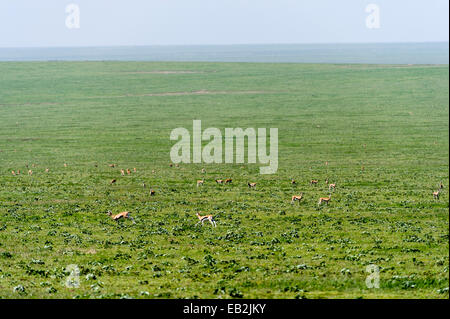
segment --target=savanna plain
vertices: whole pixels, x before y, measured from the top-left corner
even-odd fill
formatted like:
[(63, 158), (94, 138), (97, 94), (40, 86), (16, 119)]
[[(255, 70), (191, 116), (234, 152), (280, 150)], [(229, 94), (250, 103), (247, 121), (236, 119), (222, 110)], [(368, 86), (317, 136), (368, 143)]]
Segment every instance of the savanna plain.
[[(449, 298), (449, 65), (409, 65), (121, 62), (0, 62), (0, 298)], [(279, 128), (279, 168), (275, 174), (259, 175), (260, 164), (171, 164), (169, 153), (174, 141), (168, 139), (173, 128), (182, 127), (192, 131), (192, 120), (202, 120), (202, 128)], [(367, 271), (368, 264), (379, 268), (379, 288), (369, 288), (365, 281), (374, 275)], [(218, 227), (208, 224), (198, 225), (197, 213), (214, 215)], [(128, 219), (112, 220), (107, 211), (115, 214), (128, 210), (136, 223)], [(318, 200), (331, 194), (331, 200), (319, 206)], [(292, 196), (302, 194), (302, 201), (291, 203)], [(232, 179), (232, 183), (218, 184), (215, 179)], [(204, 185), (197, 187), (196, 180), (204, 180)], [(325, 180), (337, 186), (331, 190)], [(246, 183), (257, 183), (250, 189)]]

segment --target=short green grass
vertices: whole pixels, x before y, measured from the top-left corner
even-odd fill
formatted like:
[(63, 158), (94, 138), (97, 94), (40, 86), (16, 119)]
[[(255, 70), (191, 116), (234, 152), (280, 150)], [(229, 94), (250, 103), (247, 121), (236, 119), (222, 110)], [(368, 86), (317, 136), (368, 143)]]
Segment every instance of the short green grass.
[[(56, 62), (36, 63), (0, 63), (0, 298), (428, 298), (448, 298), (449, 276), (449, 206), (448, 65), (346, 65), (215, 63)], [(170, 167), (170, 131), (178, 126), (192, 130), (193, 119), (201, 119), (203, 128), (250, 127), (277, 127), (279, 131), (279, 169), (275, 175), (259, 175), (258, 164), (186, 164)], [(376, 264), (380, 270), (380, 289), (366, 287), (368, 264)], [(80, 288), (68, 288), (64, 285), (71, 263), (80, 268)], [(215, 214), (218, 226), (195, 227), (197, 211)], [(325, 178), (338, 184), (329, 205), (317, 208), (317, 198), (328, 195)], [(115, 213), (128, 209), (136, 219), (136, 225), (127, 220), (116, 223), (104, 213), (109, 210)], [(211, 94), (147, 95), (171, 92), (194, 92), (206, 89)], [(304, 192), (304, 201), (291, 206), (290, 197)], [(137, 173), (121, 177), (120, 168), (137, 168)], [(432, 195), (441, 181), (445, 186), (438, 201)], [(233, 178), (232, 185), (216, 185), (214, 179)], [(192, 71), (188, 73), (157, 73), (153, 71)], [(206, 185), (197, 189), (196, 180), (203, 178)], [(246, 182), (257, 182), (257, 189), (249, 189)], [(309, 186), (310, 179), (319, 179), (319, 185)], [(12, 176), (11, 170), (20, 170), (22, 175)], [(116, 185), (108, 185), (112, 178), (118, 179)], [(150, 187), (156, 191), (156, 196), (149, 196)]]

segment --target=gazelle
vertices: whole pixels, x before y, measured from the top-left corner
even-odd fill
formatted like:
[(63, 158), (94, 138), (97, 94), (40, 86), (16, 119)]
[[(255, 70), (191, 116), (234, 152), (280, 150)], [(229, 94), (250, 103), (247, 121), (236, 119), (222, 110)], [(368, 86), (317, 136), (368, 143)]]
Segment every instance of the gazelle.
[(68, 166), (67, 163), (64, 163), (64, 167), (67, 167)]
[(443, 189), (444, 187), (443, 183), (441, 181), (440, 183), (440, 189)]
[(292, 204), (296, 201), (298, 201), (300, 204), (300, 200), (301, 201), (303, 197), (303, 193), (302, 193), (298, 196), (296, 195), (292, 196), (291, 204)]
[(203, 222), (207, 220), (215, 227), (216, 227), (216, 223), (214, 219), (213, 215), (209, 215), (201, 216), (197, 211), (196, 215), (199, 219), (199, 221), (196, 225), (200, 224), (200, 222), (203, 226)]
[(109, 167), (114, 168), (115, 168), (116, 165), (114, 164), (109, 164)]
[(256, 183), (248, 183), (248, 187), (251, 188), (252, 188), (256, 187)]
[(330, 193), (329, 197), (323, 197), (319, 198), (318, 205), (319, 206), (324, 202), (328, 204), (331, 199), (331, 195)]
[(16, 174), (14, 170), (10, 172), (13, 173), (11, 174), (15, 176)]
[(222, 184), (223, 182), (223, 180), (216, 180), (214, 181), (218, 184)]
[(111, 185), (115, 184), (117, 180), (116, 179), (112, 179), (110, 182)]
[(296, 184), (296, 181), (294, 179), (291, 179), (291, 184), (294, 184), (292, 185)]
[(48, 173), (49, 171), (48, 167), (47, 169), (46, 167), (45, 172)]
[(131, 170), (129, 169), (127, 169), (127, 174), (130, 175), (131, 175)]
[(130, 212), (127, 211), (119, 213), (120, 214), (113, 215), (111, 211), (108, 211), (107, 213), (113, 220), (117, 221), (122, 218), (125, 219), (129, 218), (134, 224), (135, 222), (131, 215), (130, 217)]
[(226, 184), (232, 183), (232, 179), (228, 178), (230, 179), (226, 179), (225, 181), (225, 185)]
[(310, 183), (311, 185), (316, 184), (318, 184), (318, 180), (311, 180)]
[(30, 177), (33, 173), (33, 171), (31, 170), (30, 171), (29, 169), (28, 174)]
[(125, 172), (124, 169), (121, 169), (121, 176), (125, 176)]
[(204, 182), (204, 180), (197, 180), (197, 187), (202, 186), (203, 186)]
[(439, 199), (440, 190), (436, 190), (438, 191), (433, 192), (433, 198), (435, 199)]
[(150, 191), (150, 196), (154, 196), (156, 192), (152, 189)]
[(133, 170), (136, 174), (137, 171), (136, 167), (135, 169), (134, 167)]
[(21, 173), (19, 169), (16, 173), (17, 175), (21, 175), (19, 174)]
[(333, 192), (336, 186), (336, 183), (331, 183), (333, 184), (328, 184), (329, 188), (329, 190), (333, 189)]
[(201, 171), (203, 173), (205, 173), (206, 171), (203, 167)]

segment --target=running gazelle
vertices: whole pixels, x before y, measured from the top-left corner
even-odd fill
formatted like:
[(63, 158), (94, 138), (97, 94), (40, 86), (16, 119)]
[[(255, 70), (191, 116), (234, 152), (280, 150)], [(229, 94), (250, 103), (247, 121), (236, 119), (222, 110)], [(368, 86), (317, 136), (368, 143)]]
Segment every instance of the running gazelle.
[(199, 221), (196, 225), (200, 224), (200, 222), (203, 226), (203, 222), (207, 220), (215, 227), (216, 227), (216, 223), (214, 219), (213, 215), (209, 215), (201, 216), (197, 211), (196, 215), (199, 219)]
[(130, 216), (130, 212), (127, 211), (119, 213), (120, 214), (113, 215), (111, 211), (108, 211), (107, 213), (113, 220), (117, 221), (122, 218), (125, 219), (129, 218), (133, 223), (135, 223), (134, 219)]

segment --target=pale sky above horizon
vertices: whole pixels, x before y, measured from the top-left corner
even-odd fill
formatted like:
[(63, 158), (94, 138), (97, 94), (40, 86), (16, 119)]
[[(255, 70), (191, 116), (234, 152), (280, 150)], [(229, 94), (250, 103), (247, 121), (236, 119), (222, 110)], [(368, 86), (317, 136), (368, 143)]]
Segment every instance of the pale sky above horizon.
[[(187, 45), (298, 43), (362, 43), (385, 42), (447, 42), (449, 38), (449, 0), (347, 0), (343, 1), (323, 0), (310, 1), (296, 0), (130, 0), (126, 1), (114, 0), (0, 0), (0, 47), (104, 46), (127, 45)], [(78, 5), (80, 11), (79, 18), (79, 28), (69, 29), (66, 25), (66, 6), (72, 3)], [(366, 12), (366, 6), (372, 3), (379, 6), (379, 28), (367, 28), (365, 19), (371, 14)]]

